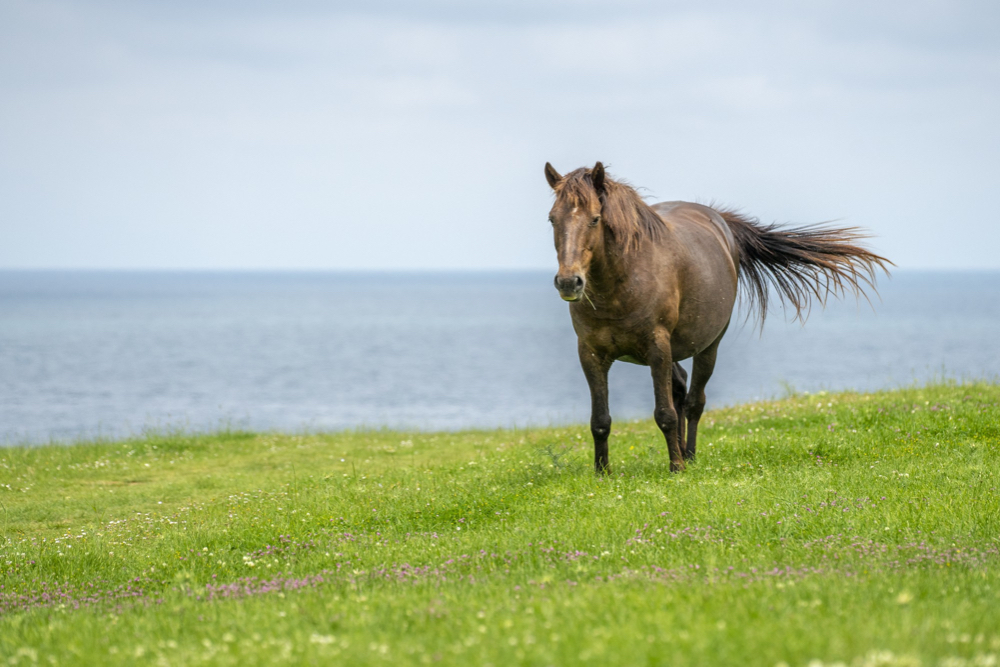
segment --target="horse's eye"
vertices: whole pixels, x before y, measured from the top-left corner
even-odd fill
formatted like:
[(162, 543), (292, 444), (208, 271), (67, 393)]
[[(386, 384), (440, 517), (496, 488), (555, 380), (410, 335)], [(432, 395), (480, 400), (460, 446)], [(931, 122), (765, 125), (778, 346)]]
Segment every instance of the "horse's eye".
[(552, 224), (556, 223), (555, 222), (555, 220), (553, 216), (551, 215), (548, 216), (548, 221)]
[(590, 223), (590, 226), (595, 226), (600, 222), (601, 216), (599, 215), (595, 215), (592, 219)]

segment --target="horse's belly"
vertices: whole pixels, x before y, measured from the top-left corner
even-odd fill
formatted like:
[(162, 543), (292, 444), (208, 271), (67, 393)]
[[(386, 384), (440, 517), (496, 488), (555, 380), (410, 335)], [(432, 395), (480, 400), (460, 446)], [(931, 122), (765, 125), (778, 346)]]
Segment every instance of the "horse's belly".
[(617, 357), (617, 360), (626, 362), (638, 365), (648, 366), (648, 363), (635, 357), (627, 354)]
[(707, 347), (712, 342), (701, 344), (701, 341), (679, 341), (675, 334), (671, 341), (671, 353), (673, 361), (682, 361), (690, 358), (694, 356), (703, 349)]
[(678, 323), (671, 334), (671, 345), (674, 359), (679, 360), (695, 356), (715, 342), (727, 329), (731, 318), (736, 299), (736, 287), (723, 283), (704, 288), (701, 292), (700, 298), (682, 305)]
[(715, 342), (727, 329), (731, 315), (731, 311), (724, 313), (717, 313), (712, 316), (704, 316), (675, 329), (671, 336), (671, 346), (672, 356), (675, 361), (686, 359), (695, 356)]

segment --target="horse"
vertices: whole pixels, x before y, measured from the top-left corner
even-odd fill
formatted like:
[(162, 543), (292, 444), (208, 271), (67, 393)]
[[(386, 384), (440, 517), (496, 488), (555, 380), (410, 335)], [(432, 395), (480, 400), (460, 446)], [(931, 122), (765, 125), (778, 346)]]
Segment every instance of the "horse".
[[(801, 321), (815, 299), (824, 304), (828, 295), (843, 295), (846, 288), (867, 298), (866, 286), (874, 290), (877, 271), (887, 273), (890, 261), (857, 244), (868, 236), (859, 228), (812, 225), (790, 228), (764, 224), (737, 211), (681, 201), (647, 204), (631, 185), (608, 175), (600, 161), (592, 169), (580, 168), (562, 176), (547, 162), (543, 171), (556, 199), (549, 213), (559, 265), (553, 284), (568, 305), (578, 344), (579, 359), (591, 393), (591, 425), (597, 474), (610, 472), (608, 443), (612, 423), (608, 402), (608, 373), (615, 360), (649, 366), (653, 381), (655, 403), (654, 418), (666, 441), (672, 472), (682, 471), (696, 455), (698, 425), (706, 403), (705, 388), (714, 370), (719, 344), (729, 326), (740, 292), (762, 327), (773, 287), (783, 305), (789, 302)], [(685, 371), (677, 362), (693, 357), (689, 388)]]

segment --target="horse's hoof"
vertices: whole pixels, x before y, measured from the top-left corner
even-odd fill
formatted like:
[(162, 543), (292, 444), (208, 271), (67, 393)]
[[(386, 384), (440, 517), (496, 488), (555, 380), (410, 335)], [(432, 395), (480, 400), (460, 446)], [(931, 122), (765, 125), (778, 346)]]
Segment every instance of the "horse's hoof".
[(684, 461), (680, 460), (681, 461), (671, 461), (670, 468), (670, 472), (683, 472), (686, 468)]

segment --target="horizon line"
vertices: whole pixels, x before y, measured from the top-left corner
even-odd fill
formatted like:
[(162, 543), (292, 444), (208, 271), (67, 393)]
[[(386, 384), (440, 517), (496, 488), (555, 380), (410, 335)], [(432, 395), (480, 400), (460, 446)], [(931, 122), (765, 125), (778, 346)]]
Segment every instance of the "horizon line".
[[(548, 272), (557, 268), (554, 264), (552, 267), (490, 267), (480, 268), (458, 267), (408, 267), (396, 268), (374, 267), (338, 268), (258, 267), (50, 267), (0, 267), (0, 273), (193, 273), (328, 273), (378, 274), (485, 273), (525, 273)], [(896, 266), (890, 275), (902, 272), (981, 273), (1000, 272), (1000, 267), (902, 267)]]

